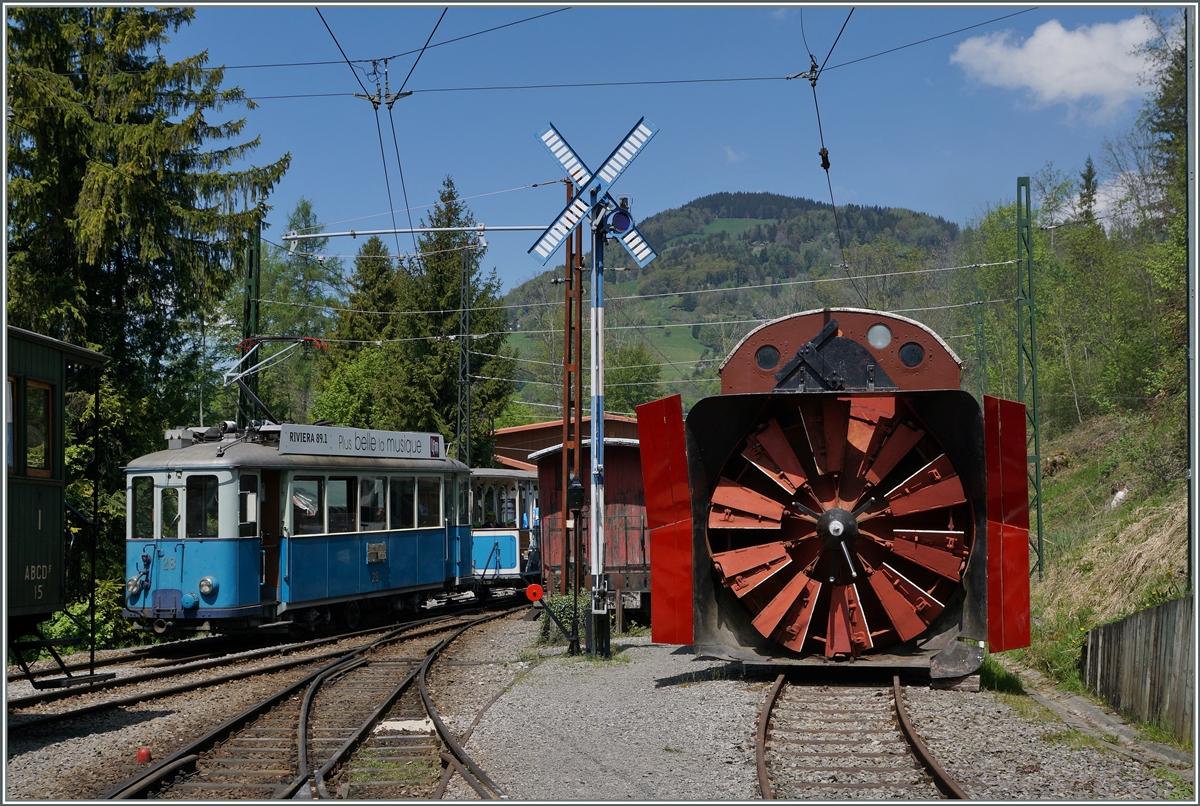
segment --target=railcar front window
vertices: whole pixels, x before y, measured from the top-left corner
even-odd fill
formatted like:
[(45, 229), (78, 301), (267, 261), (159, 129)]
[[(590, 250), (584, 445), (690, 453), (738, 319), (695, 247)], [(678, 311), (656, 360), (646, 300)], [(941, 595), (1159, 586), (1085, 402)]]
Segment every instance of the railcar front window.
[(188, 477), (186, 491), (187, 537), (217, 537), (219, 525), (218, 492), (218, 484), (216, 475), (197, 475)]
[(131, 535), (134, 540), (146, 540), (153, 539), (154, 532), (153, 517), (153, 501), (154, 485), (153, 478), (149, 476), (137, 476), (132, 479), (131, 501), (130, 505)]
[(331, 477), (328, 482), (329, 533), (340, 533), (356, 531), (355, 509), (354, 504), (355, 497), (354, 492), (357, 488), (357, 479), (352, 477)]
[(386, 515), (386, 492), (387, 482), (386, 478), (361, 478), (359, 482), (359, 518), (361, 531), (380, 531), (387, 528)]
[(390, 484), (389, 495), (390, 529), (406, 529), (415, 527), (415, 480), (410, 477), (392, 477)]
[(161, 537), (165, 539), (179, 539), (179, 491), (175, 488), (165, 488), (161, 490), (160, 509), (160, 525)]
[(441, 511), (442, 495), (442, 479), (438, 477), (418, 477), (417, 497), (418, 527), (440, 526), (442, 521)]
[(239, 482), (239, 537), (253, 537), (258, 535), (257, 523), (258, 519), (258, 475), (247, 474), (241, 476)]
[(305, 534), (318, 534), (324, 532), (324, 478), (298, 477), (292, 481), (292, 513), (293, 533), (298, 535)]
[(52, 456), (51, 449), (51, 390), (49, 385), (27, 380), (26, 397), (26, 470), (30, 475), (41, 476), (50, 476)]

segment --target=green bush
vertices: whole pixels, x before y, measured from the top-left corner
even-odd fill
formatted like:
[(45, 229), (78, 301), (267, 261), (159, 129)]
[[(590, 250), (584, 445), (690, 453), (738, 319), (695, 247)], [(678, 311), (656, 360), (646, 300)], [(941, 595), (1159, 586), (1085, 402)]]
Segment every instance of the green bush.
[[(132, 622), (122, 615), (125, 591), (123, 583), (118, 580), (98, 580), (96, 584), (96, 649), (116, 648), (139, 643), (139, 634), (133, 629)], [(41, 625), (43, 633), (49, 638), (65, 638), (84, 634), (85, 642), (80, 647), (86, 647), (86, 636), (90, 627), (89, 602), (85, 600), (67, 605), (70, 616), (62, 612), (56, 613), (54, 617)]]
[[(542, 598), (542, 605), (553, 613), (568, 631), (572, 626), (572, 613), (575, 603), (575, 594), (569, 593), (565, 595), (550, 595)], [(539, 644), (566, 644), (567, 640), (551, 618), (543, 616), (539, 636)], [(587, 619), (591, 618), (591, 597), (589, 591), (580, 591), (578, 598), (578, 629), (581, 642), (585, 633)]]

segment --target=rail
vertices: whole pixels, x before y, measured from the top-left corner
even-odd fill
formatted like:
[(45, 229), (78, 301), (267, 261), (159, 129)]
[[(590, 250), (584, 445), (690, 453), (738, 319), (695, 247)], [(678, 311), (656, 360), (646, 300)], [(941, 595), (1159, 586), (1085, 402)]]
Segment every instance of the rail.
[[(894, 675), (890, 691), (877, 687), (852, 688), (831, 686), (828, 690), (809, 694), (797, 704), (791, 705), (793, 719), (799, 715), (817, 721), (821, 726), (800, 730), (793, 725), (783, 733), (801, 734), (791, 743), (808, 748), (808, 755), (819, 758), (834, 758), (839, 766), (789, 765), (787, 773), (825, 775), (832, 780), (799, 780), (791, 783), (796, 790), (807, 788), (877, 790), (885, 789), (919, 791), (922, 784), (911, 777), (919, 770), (925, 773), (944, 799), (970, 799), (965, 792), (938, 763), (911, 723), (905, 708), (899, 677)], [(772, 726), (785, 685), (786, 675), (780, 674), (769, 691), (759, 712), (755, 743), (759, 788), (764, 799), (776, 799), (779, 789), (769, 770), (768, 750), (772, 748)], [(871, 710), (886, 694), (891, 694), (893, 728), (878, 728), (874, 720), (881, 719), (885, 712)], [(910, 757), (909, 767), (884, 765), (896, 763), (905, 753)], [(864, 759), (878, 759), (879, 765), (850, 766)], [(903, 741), (887, 738), (888, 733), (902, 735)], [(901, 780), (888, 779), (887, 775), (901, 775)], [(897, 748), (890, 753), (886, 749), (891, 742)]]
[[(304, 797), (311, 782), (316, 797), (337, 797), (326, 788), (333, 775), (363, 748), (377, 741), (375, 728), (414, 681), (420, 680), (425, 708), (442, 739), (469, 784), (482, 788), (481, 798), (505, 797), (503, 793), (466, 753), (444, 726), (424, 688), (424, 674), (439, 652), (469, 628), (512, 612), (512, 608), (480, 616), (429, 619), (391, 630), (367, 644), (344, 653), (229, 720), (167, 758), (100, 796), (111, 800), (144, 796), (191, 766), (202, 770), (199, 778), (188, 772), (169, 786), (189, 789), (242, 791), (267, 788), (273, 798)], [(247, 727), (257, 735), (277, 735), (289, 723), (297, 749), (292, 750), (292, 772), (272, 785), (252, 772), (249, 780), (241, 770), (230, 778), (218, 747), (234, 747)], [(329, 727), (313, 727), (314, 699), (321, 688), (336, 685), (335, 703), (354, 703), (347, 713), (340, 704), (334, 708), (339, 717), (365, 713), (365, 718), (355, 717), (356, 729), (335, 734), (337, 747), (327, 759), (320, 747), (330, 745)], [(441, 638), (422, 660), (399, 658), (390, 660), (378, 653), (386, 645), (452, 630), (451, 634)], [(362, 699), (360, 694), (384, 690), (388, 692), (379, 699)], [(397, 683), (395, 671), (398, 662), (409, 668)], [(309, 745), (322, 756), (323, 763), (313, 761)], [(346, 776), (355, 768), (349, 767), (340, 775)], [(332, 707), (326, 700), (325, 713)]]

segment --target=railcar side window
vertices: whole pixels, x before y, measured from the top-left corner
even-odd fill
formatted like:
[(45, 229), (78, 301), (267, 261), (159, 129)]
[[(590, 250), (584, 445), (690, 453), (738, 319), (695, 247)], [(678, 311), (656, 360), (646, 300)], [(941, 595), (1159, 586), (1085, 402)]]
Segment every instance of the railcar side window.
[(360, 531), (380, 531), (387, 528), (386, 515), (386, 485), (388, 481), (384, 478), (361, 478), (359, 482), (359, 513)]
[(356, 477), (331, 477), (328, 482), (329, 533), (339, 533), (356, 531), (355, 492), (358, 486)]
[(239, 480), (239, 537), (253, 537), (258, 535), (258, 475), (242, 474)]
[(132, 486), (130, 507), (131, 529), (130, 534), (134, 540), (146, 540), (153, 539), (154, 532), (153, 517), (153, 497), (154, 485), (153, 478), (149, 476), (137, 476), (132, 479)]
[(457, 478), (458, 501), (458, 525), (470, 525), (470, 504), (471, 486), (469, 477), (465, 476), (461, 476)]
[(442, 522), (441, 506), (442, 502), (442, 479), (438, 477), (419, 477), (417, 491), (418, 527), (441, 526)]
[(393, 477), (390, 482), (389, 497), (390, 529), (406, 529), (415, 527), (415, 480), (410, 477)]
[(30, 475), (47, 477), (51, 475), (52, 467), (51, 436), (51, 387), (47, 384), (27, 380), (26, 391), (26, 472)]
[(165, 488), (161, 490), (160, 507), (160, 531), (162, 539), (179, 539), (179, 491), (175, 488)]
[(6, 416), (7, 438), (6, 437), (8, 471), (11, 473), (15, 472), (15, 454), (14, 437), (15, 433), (14, 422), (14, 380), (13, 376), (8, 376), (6, 391)]
[(187, 537), (216, 537), (218, 533), (218, 483), (216, 475), (194, 475), (187, 478), (186, 495)]
[(292, 483), (292, 521), (294, 534), (319, 534), (324, 532), (324, 479), (311, 477), (295, 477)]

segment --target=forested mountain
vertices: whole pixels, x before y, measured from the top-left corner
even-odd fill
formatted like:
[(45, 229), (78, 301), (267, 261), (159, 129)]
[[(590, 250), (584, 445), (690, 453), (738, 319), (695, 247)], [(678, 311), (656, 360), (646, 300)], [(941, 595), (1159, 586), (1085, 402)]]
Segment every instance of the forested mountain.
[[(838, 261), (838, 230), (845, 244), (865, 244), (882, 239), (895, 242), (899, 247), (943, 248), (957, 241), (959, 226), (944, 219), (904, 209), (848, 205), (838, 208), (836, 220), (830, 205), (808, 199), (768, 193), (716, 193), (650, 216), (638, 223), (639, 230), (660, 256), (644, 269), (638, 269), (620, 247), (605, 252), (608, 266), (629, 271), (621, 280), (638, 280), (637, 292), (641, 294), (741, 286), (751, 283), (767, 283), (821, 271)], [(513, 302), (523, 299), (519, 288), (510, 295)]]
[[(640, 390), (610, 389), (627, 408), (682, 384), (687, 404), (715, 390), (711, 365), (759, 322), (807, 308), (834, 305), (886, 307), (928, 286), (921, 275), (899, 276), (947, 257), (956, 247), (959, 225), (941, 218), (901, 208), (849, 205), (833, 210), (827, 203), (770, 193), (728, 192), (709, 195), (640, 220), (637, 227), (658, 252), (658, 258), (642, 270), (614, 243), (606, 252), (606, 305), (609, 312), (607, 335), (610, 365), (622, 371), (635, 345), (648, 352), (664, 385), (642, 379)], [(562, 294), (549, 280), (563, 274), (561, 265), (513, 289), (507, 297), (513, 329), (524, 333), (513, 340), (526, 359), (521, 377), (536, 382), (525, 387), (518, 399), (539, 403), (539, 411), (519, 410), (523, 417), (546, 415), (541, 408), (556, 401), (551, 385), (560, 381), (554, 363), (562, 357), (561, 310), (552, 305)]]

